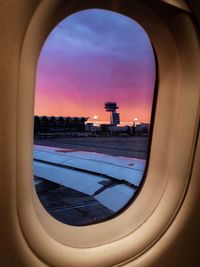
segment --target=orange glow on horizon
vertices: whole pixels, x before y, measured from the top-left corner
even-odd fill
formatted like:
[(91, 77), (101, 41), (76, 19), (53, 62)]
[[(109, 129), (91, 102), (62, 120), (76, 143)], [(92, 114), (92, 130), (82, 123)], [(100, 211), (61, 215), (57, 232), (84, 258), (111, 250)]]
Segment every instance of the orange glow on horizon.
[(38, 64), (37, 71), (35, 102), (35, 109), (34, 114), (41, 116), (59, 116), (82, 117), (89, 117), (89, 121), (93, 121), (94, 115), (98, 116), (97, 122), (102, 121), (109, 122), (111, 116), (104, 110), (104, 103), (108, 101), (115, 101), (119, 107), (117, 111), (120, 115), (121, 124), (126, 123), (132, 124), (137, 116), (140, 122), (150, 123), (152, 103), (156, 76), (154, 52), (148, 36), (142, 27), (137, 23), (131, 19), (114, 12), (110, 12), (105, 10), (86, 10), (77, 13), (65, 19), (51, 32), (42, 49)]

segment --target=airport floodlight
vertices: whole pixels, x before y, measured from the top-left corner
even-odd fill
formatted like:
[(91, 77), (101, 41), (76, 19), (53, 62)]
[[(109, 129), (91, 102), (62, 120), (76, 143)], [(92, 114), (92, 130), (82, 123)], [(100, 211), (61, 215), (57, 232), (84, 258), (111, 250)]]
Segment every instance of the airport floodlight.
[(96, 116), (95, 114), (93, 117), (94, 120), (97, 120), (98, 118), (97, 114)]
[(133, 122), (134, 126), (140, 125), (140, 122), (138, 118), (137, 117), (133, 119), (135, 120)]

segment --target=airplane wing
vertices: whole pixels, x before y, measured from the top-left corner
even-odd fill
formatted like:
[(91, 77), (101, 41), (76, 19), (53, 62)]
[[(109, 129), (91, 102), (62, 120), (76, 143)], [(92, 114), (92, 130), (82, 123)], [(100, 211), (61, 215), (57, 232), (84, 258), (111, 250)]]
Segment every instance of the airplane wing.
[(119, 211), (131, 198), (135, 193), (139, 185), (144, 173), (145, 164), (145, 160), (131, 158), (111, 156), (109, 155), (93, 152), (81, 151), (74, 151), (66, 149), (62, 149), (53, 147), (38, 146), (34, 145), (34, 174), (37, 178), (34, 183), (38, 183), (38, 177), (73, 189), (86, 194), (92, 196), (104, 206), (115, 212)]

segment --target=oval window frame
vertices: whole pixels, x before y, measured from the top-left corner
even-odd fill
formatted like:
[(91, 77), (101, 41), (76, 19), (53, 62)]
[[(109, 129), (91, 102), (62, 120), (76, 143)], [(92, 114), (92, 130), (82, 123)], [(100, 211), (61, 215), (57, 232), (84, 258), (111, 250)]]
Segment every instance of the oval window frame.
[[(172, 25), (167, 25), (156, 12), (140, 1), (134, 1), (134, 10), (130, 10), (127, 3), (123, 4), (119, 1), (115, 1), (116, 5), (110, 3), (99, 3), (95, 5), (88, 1), (83, 4), (79, 1), (55, 1), (49, 2), (45, 1), (40, 3), (33, 16), (26, 33), (21, 54), (19, 87), (18, 110), (19, 119), (17, 138), (18, 143), (17, 152), (17, 186), (21, 196), (17, 198), (19, 219), (25, 238), (35, 253), (47, 262), (56, 266), (72, 266), (83, 265), (83, 258), (86, 266), (101, 266), (113, 265), (139, 256), (156, 242), (163, 234), (171, 223), (177, 213), (184, 198), (188, 185), (190, 176), (187, 170), (191, 164), (197, 126), (198, 97), (196, 97), (198, 88), (194, 88), (191, 93), (186, 89), (186, 85), (190, 87), (190, 82), (195, 79), (198, 85), (199, 79), (194, 67), (188, 78), (184, 74), (189, 70), (185, 67), (183, 59), (187, 62), (195, 62), (195, 67), (199, 70), (199, 58), (198, 47), (188, 39), (188, 44), (182, 44), (180, 39), (176, 35)], [(30, 118), (33, 114), (35, 70), (39, 53), (43, 43), (51, 29), (65, 16), (86, 8), (101, 8), (116, 11), (130, 17), (139, 22), (149, 35), (157, 53), (159, 65), (159, 90), (158, 95), (159, 101), (157, 105), (153, 133), (151, 154), (146, 182), (135, 202), (118, 217), (100, 224), (82, 227), (71, 227), (58, 223), (47, 214), (41, 206), (34, 192), (32, 182), (32, 152), (33, 122)], [(187, 15), (177, 11), (176, 21), (181, 21), (180, 29), (185, 30), (184, 34), (193, 36), (198, 43), (192, 23), (187, 19)], [(194, 115), (191, 120), (184, 123), (184, 117), (180, 118), (177, 126), (177, 119), (182, 111), (186, 116), (188, 102), (193, 102), (193, 110), (189, 113)], [(169, 59), (174, 59), (174, 64), (167, 78), (164, 78), (164, 71), (170, 68)], [(173, 138), (168, 137), (166, 131), (170, 127)], [(185, 125), (191, 130), (186, 130), (180, 137), (181, 131)], [(192, 48), (192, 56), (187, 54), (188, 45)], [(160, 129), (159, 125), (164, 120), (166, 124), (164, 129)], [(170, 51), (164, 53), (163, 47), (168, 46)], [(182, 78), (187, 84), (179, 84)], [(161, 34), (160, 39), (156, 41), (159, 31)], [(187, 147), (183, 150), (182, 145), (183, 141)], [(181, 156), (187, 148), (187, 155)], [(169, 103), (171, 108), (170, 113), (168, 109)], [(148, 211), (143, 209), (148, 205)], [(159, 151), (162, 144), (164, 149)], [(159, 146), (155, 144), (159, 139)], [(171, 89), (176, 85), (176, 90)], [(177, 115), (172, 117), (171, 113)], [(89, 241), (87, 235), (91, 236)], [(177, 166), (173, 166), (175, 161)], [(159, 176), (163, 178), (161, 182)], [(48, 243), (49, 247), (44, 246)], [(177, 99), (179, 103), (177, 108)]]

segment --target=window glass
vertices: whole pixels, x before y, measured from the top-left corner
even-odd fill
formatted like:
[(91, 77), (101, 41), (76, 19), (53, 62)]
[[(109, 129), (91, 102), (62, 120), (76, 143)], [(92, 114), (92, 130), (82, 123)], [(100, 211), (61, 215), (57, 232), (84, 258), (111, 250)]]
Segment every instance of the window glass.
[(141, 184), (146, 166), (152, 105), (155, 86), (156, 73), (154, 52), (150, 41), (144, 29), (135, 21), (121, 14), (109, 11), (97, 9), (91, 9), (78, 12), (66, 18), (55, 27), (48, 37), (43, 47), (38, 61), (35, 94), (34, 139), (34, 185), (39, 199), (46, 210), (56, 219), (64, 223), (72, 225), (84, 225), (100, 222), (108, 219), (121, 212), (134, 199)]

